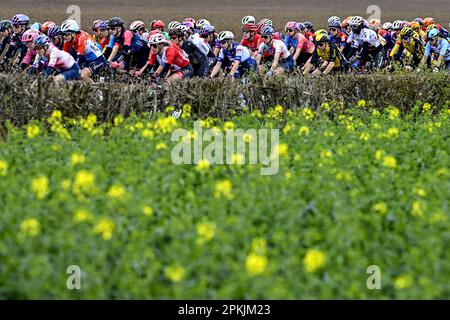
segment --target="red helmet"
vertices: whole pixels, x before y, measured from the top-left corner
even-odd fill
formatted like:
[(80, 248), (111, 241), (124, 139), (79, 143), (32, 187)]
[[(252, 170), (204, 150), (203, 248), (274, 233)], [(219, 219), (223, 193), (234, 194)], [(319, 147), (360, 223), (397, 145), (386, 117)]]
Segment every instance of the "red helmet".
[(430, 17), (428, 17), (424, 19), (423, 22), (424, 27), (427, 27), (433, 24), (435, 24), (435, 22), (434, 18)]
[(248, 30), (252, 32), (256, 32), (258, 30), (258, 26), (256, 24), (252, 23), (246, 23), (248, 24), (244, 24), (243, 29), (244, 30)]
[(192, 18), (186, 18), (183, 20), (183, 24), (185, 22), (189, 22), (195, 25), (196, 20)]
[(150, 25), (151, 28), (154, 29), (164, 29), (164, 25), (165, 26), (163, 21), (161, 20), (153, 20)]
[(48, 30), (52, 27), (56, 25), (56, 23), (52, 21), (48, 21), (44, 23), (43, 23), (41, 27), (41, 32), (45, 34), (47, 34)]

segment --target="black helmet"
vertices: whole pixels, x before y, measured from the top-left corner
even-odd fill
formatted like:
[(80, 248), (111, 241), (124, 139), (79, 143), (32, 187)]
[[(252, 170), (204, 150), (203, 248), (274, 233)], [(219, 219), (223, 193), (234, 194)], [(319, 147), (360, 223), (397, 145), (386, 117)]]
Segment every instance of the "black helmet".
[(2, 32), (6, 30), (7, 29), (12, 27), (12, 24), (10, 20), (3, 20), (1, 21), (0, 22), (0, 32)]
[(56, 38), (54, 37), (61, 36), (62, 34), (62, 32), (60, 26), (56, 25), (50, 28), (49, 29), (47, 33), (47, 34), (50, 39)]
[(121, 18), (117, 17), (113, 17), (115, 18), (111, 18), (108, 23), (109, 27), (114, 28), (118, 27), (122, 27), (124, 26), (124, 22)]
[(314, 27), (312, 23), (312, 22), (307, 21), (302, 24), (304, 25), (306, 29), (310, 29)]
[(179, 38), (184, 37), (185, 34), (183, 30), (181, 29), (174, 29), (169, 32), (169, 36), (171, 37), (173, 36), (177, 36)]

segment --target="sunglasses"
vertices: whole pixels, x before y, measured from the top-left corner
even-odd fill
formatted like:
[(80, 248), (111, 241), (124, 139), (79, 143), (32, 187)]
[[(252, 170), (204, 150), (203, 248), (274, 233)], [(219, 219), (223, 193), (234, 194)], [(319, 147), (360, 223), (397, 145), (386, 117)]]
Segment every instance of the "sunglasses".
[(292, 29), (287, 29), (284, 31), (289, 32), (294, 32), (294, 30)]
[(318, 45), (320, 47), (324, 46), (327, 44), (324, 42), (319, 42)]
[(411, 38), (407, 36), (402, 36), (402, 40), (408, 40)]
[(92, 30), (93, 32), (97, 32), (100, 30), (97, 28), (93, 28)]
[(328, 29), (331, 31), (334, 32), (340, 30), (338, 29), (333, 27)]
[(116, 30), (116, 28), (114, 27), (109, 27), (108, 29), (112, 31)]
[(220, 44), (223, 44), (221, 45), (228, 43), (228, 40), (222, 40), (221, 39)]
[(71, 36), (73, 34), (71, 33), (63, 33), (62, 35), (65, 37)]
[(250, 33), (250, 31), (248, 30), (243, 30), (244, 35), (245, 34)]
[(152, 49), (153, 48), (157, 48), (159, 46), (156, 44), (151, 44)]
[(264, 39), (268, 39), (271, 37), (267, 35), (262, 35), (264, 36), (260, 36)]
[(176, 36), (171, 36), (170, 39), (172, 40), (176, 40), (179, 38)]

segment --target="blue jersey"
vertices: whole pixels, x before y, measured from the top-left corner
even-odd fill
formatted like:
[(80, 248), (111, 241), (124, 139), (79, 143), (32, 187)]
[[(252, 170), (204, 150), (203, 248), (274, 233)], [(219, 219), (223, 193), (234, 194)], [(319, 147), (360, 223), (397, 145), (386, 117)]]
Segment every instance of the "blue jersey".
[(430, 42), (427, 42), (427, 44), (425, 50), (425, 56), (430, 56), (431, 52), (432, 52), (439, 55), (440, 56), (444, 56), (444, 60), (446, 61), (450, 61), (450, 47), (449, 40), (445, 38), (439, 38), (436, 46), (432, 46)]
[(286, 46), (288, 49), (292, 48), (296, 49), (298, 45), (298, 42), (297, 37), (291, 37), (290, 35), (286, 35), (284, 39), (284, 42)]
[(223, 62), (226, 56), (230, 61), (240, 61), (238, 62), (243, 63), (246, 61), (251, 58), (250, 52), (249, 52), (248, 48), (238, 43), (232, 43), (231, 48), (227, 49), (222, 48), (220, 51), (218, 58), (218, 62)]
[(138, 35), (128, 30), (127, 30), (123, 32), (121, 36), (117, 37), (111, 36), (110, 41), (108, 45), (109, 48), (113, 48), (116, 43), (120, 45), (121, 47), (125, 46), (129, 46), (131, 54), (132, 53), (139, 51), (142, 47), (147, 46), (147, 42)]

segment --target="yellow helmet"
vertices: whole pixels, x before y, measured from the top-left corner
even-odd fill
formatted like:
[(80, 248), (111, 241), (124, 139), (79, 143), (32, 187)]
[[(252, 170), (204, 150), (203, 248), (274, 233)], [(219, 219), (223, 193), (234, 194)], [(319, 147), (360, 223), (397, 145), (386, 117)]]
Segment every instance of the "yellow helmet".
[(322, 33), (316, 33), (315, 38), (318, 43), (323, 42), (328, 42), (329, 40), (328, 35), (326, 32), (325, 34), (321, 32)]
[(402, 29), (400, 33), (400, 36), (402, 37), (406, 36), (404, 37), (411, 37), (415, 34), (414, 33), (413, 29), (409, 27), (406, 27)]
[(420, 30), (420, 26), (419, 22), (415, 21), (411, 22), (410, 26), (413, 30), (417, 32), (418, 31)]
[(317, 40), (317, 36), (323, 34), (328, 36), (328, 32), (327, 31), (323, 29), (320, 29), (316, 31), (315, 34)]

